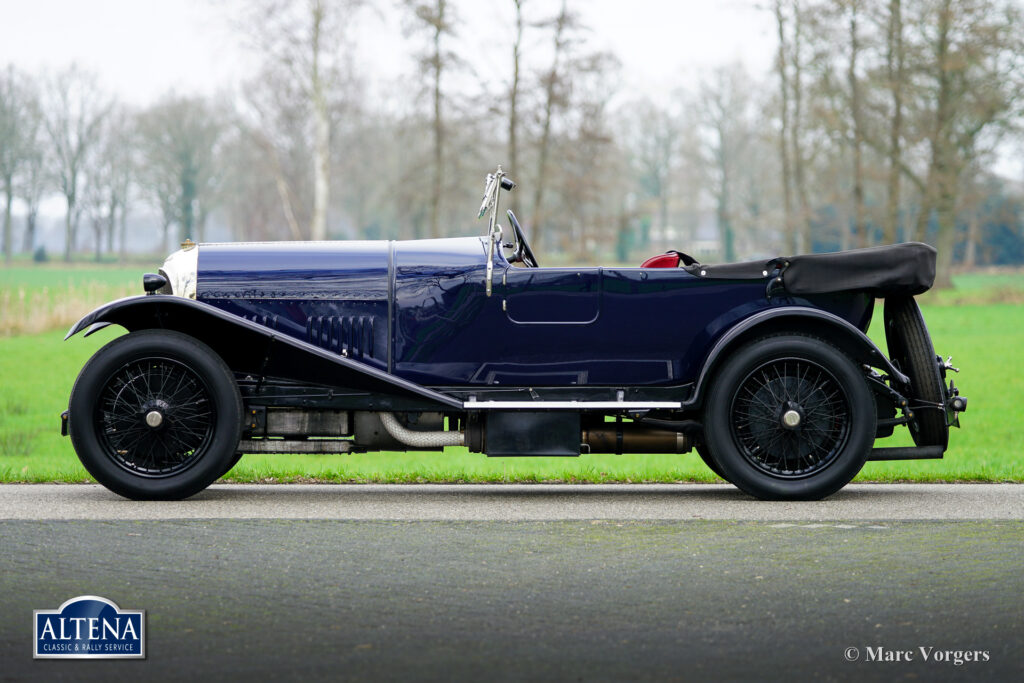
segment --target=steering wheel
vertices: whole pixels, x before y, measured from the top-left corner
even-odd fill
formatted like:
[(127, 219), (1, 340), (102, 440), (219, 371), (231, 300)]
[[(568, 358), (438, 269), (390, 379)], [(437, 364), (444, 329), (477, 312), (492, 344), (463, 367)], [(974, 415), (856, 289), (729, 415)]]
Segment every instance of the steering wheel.
[(535, 257), (528, 243), (524, 233), (517, 219), (512, 210), (508, 210), (507, 215), (515, 233), (516, 241), (512, 255), (508, 260), (513, 263), (517, 262), (521, 262), (528, 267), (538, 268), (539, 266)]

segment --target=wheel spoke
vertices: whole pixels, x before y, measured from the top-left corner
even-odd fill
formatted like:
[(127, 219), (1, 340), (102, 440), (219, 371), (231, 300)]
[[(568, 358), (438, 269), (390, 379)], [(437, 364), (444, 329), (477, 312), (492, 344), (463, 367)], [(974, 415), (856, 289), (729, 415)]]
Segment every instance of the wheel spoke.
[[(213, 435), (214, 411), (207, 385), (197, 373), (178, 360), (158, 357), (140, 359), (126, 364), (113, 374), (101, 391), (96, 404), (97, 433), (109, 457), (126, 470), (141, 476), (170, 476), (191, 466), (201, 458)], [(151, 411), (157, 411), (163, 418), (155, 427), (146, 424), (145, 417)]]
[[(805, 358), (783, 358), (767, 362), (751, 371), (738, 387), (733, 400), (731, 420), (735, 441), (743, 457), (757, 468), (773, 476), (785, 478), (808, 476), (828, 466), (842, 450), (850, 430), (848, 402), (844, 388), (825, 368)], [(796, 409), (802, 418), (797, 425), (783, 425), (782, 416), (786, 411)]]

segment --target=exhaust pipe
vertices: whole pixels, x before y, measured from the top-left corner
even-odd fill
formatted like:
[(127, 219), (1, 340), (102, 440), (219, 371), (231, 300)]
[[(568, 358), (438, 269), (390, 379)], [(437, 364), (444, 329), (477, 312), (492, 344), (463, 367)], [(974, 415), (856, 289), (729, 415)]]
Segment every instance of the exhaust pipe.
[(463, 432), (455, 431), (415, 431), (403, 426), (392, 413), (382, 412), (378, 413), (381, 423), (388, 434), (396, 440), (408, 446), (427, 449), (440, 448), (447, 446), (461, 446), (465, 444), (465, 437)]

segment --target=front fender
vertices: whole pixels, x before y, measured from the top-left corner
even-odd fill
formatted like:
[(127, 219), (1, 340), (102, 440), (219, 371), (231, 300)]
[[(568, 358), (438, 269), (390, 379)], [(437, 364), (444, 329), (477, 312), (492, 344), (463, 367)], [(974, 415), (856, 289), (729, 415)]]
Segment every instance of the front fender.
[(838, 346), (856, 361), (865, 365), (882, 369), (897, 382), (906, 385), (910, 384), (907, 376), (901, 373), (866, 334), (843, 318), (822, 310), (795, 306), (786, 306), (765, 310), (750, 316), (737, 323), (718, 339), (706, 356), (692, 396), (684, 405), (693, 406), (701, 404), (711, 378), (727, 357), (730, 352), (751, 339), (763, 334), (785, 332), (800, 332), (824, 337)]
[(168, 295), (140, 295), (110, 302), (89, 313), (71, 327), (65, 340), (88, 328), (86, 335), (113, 323), (131, 331), (146, 329), (170, 329), (187, 334), (207, 344), (236, 372), (261, 376), (271, 376), (322, 385), (328, 385), (357, 390), (426, 399), (450, 408), (462, 409), (462, 402), (444, 394), (391, 375), (386, 372), (286, 335), (199, 301)]

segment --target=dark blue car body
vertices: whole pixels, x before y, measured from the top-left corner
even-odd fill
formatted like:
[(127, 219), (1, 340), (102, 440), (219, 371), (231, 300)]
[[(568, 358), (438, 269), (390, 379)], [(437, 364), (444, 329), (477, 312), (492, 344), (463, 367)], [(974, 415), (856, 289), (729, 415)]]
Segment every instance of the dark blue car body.
[(197, 300), (293, 337), (418, 384), (429, 386), (672, 386), (695, 382), (714, 343), (743, 320), (766, 311), (800, 307), (832, 314), (864, 333), (871, 319), (874, 298), (858, 291), (809, 297), (765, 296), (771, 274), (756, 280), (707, 280), (679, 268), (579, 267), (575, 268), (520, 268), (496, 253), (494, 295), (487, 297), (484, 289), (486, 250), (483, 238), (469, 237), (437, 240), (316, 243), (209, 244), (199, 247)]

